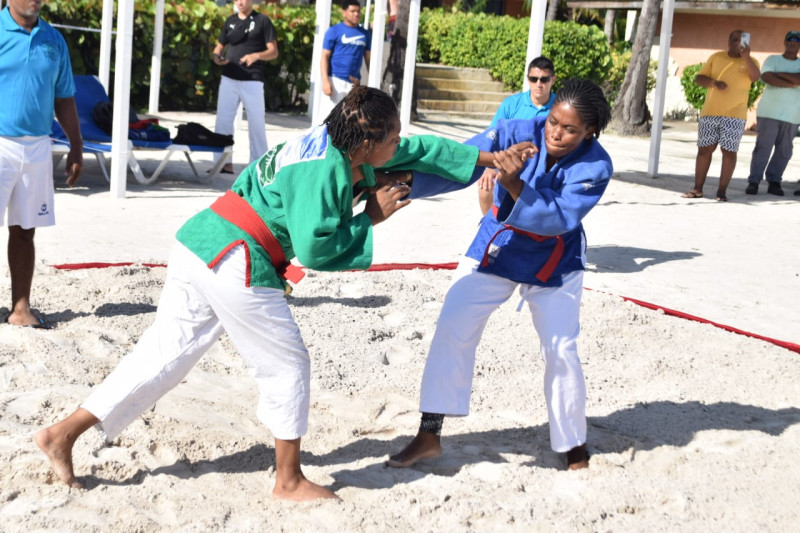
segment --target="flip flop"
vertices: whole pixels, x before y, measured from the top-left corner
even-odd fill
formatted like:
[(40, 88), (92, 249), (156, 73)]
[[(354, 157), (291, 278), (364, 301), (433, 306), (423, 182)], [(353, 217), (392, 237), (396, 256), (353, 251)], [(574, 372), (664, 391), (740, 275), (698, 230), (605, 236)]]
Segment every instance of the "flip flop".
[(719, 195), (716, 197), (716, 201), (721, 202), (727, 202), (728, 200), (726, 196), (727, 195)]
[(5, 317), (5, 323), (13, 327), (29, 328), (36, 329), (43, 329), (48, 330), (53, 328), (45, 322), (43, 318), (37, 317), (38, 322), (33, 324), (28, 324), (22, 325), (12, 324), (8, 322), (8, 316)]
[(701, 198), (704, 196), (700, 193), (698, 193), (693, 190), (691, 190), (681, 195), (682, 198), (687, 198), (694, 199)]

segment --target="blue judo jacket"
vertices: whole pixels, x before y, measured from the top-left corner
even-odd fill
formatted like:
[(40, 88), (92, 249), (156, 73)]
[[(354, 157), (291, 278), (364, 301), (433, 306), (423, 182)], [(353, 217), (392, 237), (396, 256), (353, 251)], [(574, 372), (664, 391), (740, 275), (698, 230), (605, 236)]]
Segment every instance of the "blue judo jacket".
[[(466, 255), (481, 262), (480, 271), (497, 275), (514, 281), (542, 286), (561, 286), (561, 276), (577, 270), (583, 270), (585, 265), (585, 237), (581, 221), (598, 202), (605, 190), (613, 172), (611, 158), (595, 138), (586, 140), (575, 150), (546, 171), (547, 150), (544, 141), (545, 116), (529, 120), (502, 120), (495, 126), (465, 142), (485, 151), (500, 151), (522, 141), (530, 141), (539, 148), (539, 153), (526, 162), (520, 174), (524, 186), (516, 203), (498, 182), (494, 191), (494, 207), (483, 219)], [(478, 180), (484, 169), (477, 166), (471, 180), (465, 185), (433, 175), (415, 172), (410, 198), (422, 198), (460, 189)]]

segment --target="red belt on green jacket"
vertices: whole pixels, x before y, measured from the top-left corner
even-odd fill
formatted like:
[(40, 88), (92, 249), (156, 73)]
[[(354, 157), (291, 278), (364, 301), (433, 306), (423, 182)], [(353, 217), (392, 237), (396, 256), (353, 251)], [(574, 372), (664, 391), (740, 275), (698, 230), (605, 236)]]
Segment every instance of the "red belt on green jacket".
[(228, 190), (224, 195), (220, 197), (210, 206), (211, 210), (249, 235), (269, 254), (272, 263), (278, 274), (283, 279), (297, 284), (306, 274), (302, 269), (286, 260), (285, 255), (278, 241), (263, 220), (248, 202), (232, 190)]

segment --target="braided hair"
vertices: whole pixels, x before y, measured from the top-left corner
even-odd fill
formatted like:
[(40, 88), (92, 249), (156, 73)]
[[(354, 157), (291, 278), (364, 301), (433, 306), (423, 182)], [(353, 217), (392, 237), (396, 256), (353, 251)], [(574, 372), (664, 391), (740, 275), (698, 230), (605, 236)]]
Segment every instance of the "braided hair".
[(609, 123), (611, 116), (611, 108), (601, 88), (592, 81), (573, 78), (568, 80), (558, 91), (554, 105), (561, 102), (567, 103), (575, 109), (582, 122), (588, 127), (595, 127), (595, 136), (599, 138), (600, 133)]
[(351, 155), (367, 140), (367, 153), (371, 153), (376, 145), (385, 141), (390, 131), (399, 118), (397, 108), (392, 98), (381, 90), (360, 85), (353, 88), (342, 101), (338, 103), (324, 121), (328, 128), (328, 132), (332, 139), (333, 145), (347, 155)]

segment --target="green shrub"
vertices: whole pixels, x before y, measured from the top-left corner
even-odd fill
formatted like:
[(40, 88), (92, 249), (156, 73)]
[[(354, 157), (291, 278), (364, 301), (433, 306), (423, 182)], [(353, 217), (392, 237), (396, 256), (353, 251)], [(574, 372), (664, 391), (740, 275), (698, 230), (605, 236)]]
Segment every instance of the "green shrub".
[[(183, 0), (179, 2), (167, 2), (165, 6), (161, 80), (159, 101), (161, 110), (206, 110), (215, 109), (221, 70), (212, 60), (212, 51), (225, 19), (232, 13), (231, 6), (220, 8), (212, 0)], [(308, 90), (315, 20), (314, 7), (282, 6), (271, 4), (263, 4), (255, 8), (271, 17), (276, 28), (279, 57), (265, 66), (265, 103), (269, 110), (305, 107), (300, 96)], [(131, 69), (131, 105), (138, 110), (146, 109), (149, 97), (151, 57), (155, 30), (155, 2), (138, 0), (134, 7), (133, 59)], [(42, 5), (42, 17), (52, 23), (101, 29), (102, 0), (74, 0), (70, 2), (47, 2)], [(98, 74), (100, 33), (59, 28), (69, 45), (74, 74)], [(114, 68), (115, 50), (112, 50), (112, 81)], [(110, 87), (113, 92), (113, 80)]]
[[(584, 26), (573, 22), (547, 21), (545, 25), (543, 40), (542, 54), (551, 59), (555, 65), (557, 73), (561, 82), (573, 77), (592, 80), (601, 86), (608, 76), (608, 71), (612, 64), (611, 52), (606, 38), (602, 30), (596, 26)], [(557, 79), (554, 87), (557, 91), (560, 86)]]
[[(703, 64), (699, 63), (685, 67), (680, 79), (687, 102), (694, 108), (700, 110), (704, 105), (707, 89), (701, 86), (695, 82), (695, 78)], [(747, 105), (748, 109), (752, 109), (765, 87), (764, 81), (758, 80), (751, 84), (748, 95), (748, 101)]]
[[(489, 69), (494, 77), (503, 82), (507, 90), (518, 91), (522, 89), (523, 78), (526, 72), (526, 57), (529, 22), (528, 18), (501, 17), (483, 14), (447, 12), (441, 9), (425, 9), (420, 18), (420, 36), (417, 54), (417, 62), (446, 64), (451, 66)], [(612, 58), (603, 32), (595, 26), (583, 26), (573, 22), (547, 21), (545, 25), (542, 54), (554, 60), (558, 77), (555, 89), (566, 79), (573, 77), (587, 78), (602, 84)]]

